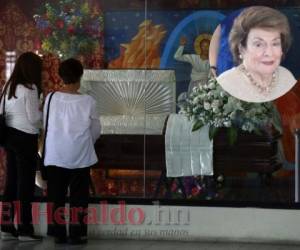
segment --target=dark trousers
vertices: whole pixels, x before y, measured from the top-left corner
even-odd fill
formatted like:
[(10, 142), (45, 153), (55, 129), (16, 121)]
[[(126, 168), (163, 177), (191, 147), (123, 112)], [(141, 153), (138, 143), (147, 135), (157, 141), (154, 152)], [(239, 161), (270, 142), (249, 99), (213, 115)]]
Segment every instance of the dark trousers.
[(64, 213), (67, 193), (69, 187), (69, 198), (70, 208), (68, 212), (70, 218), (69, 221), (69, 237), (74, 238), (87, 236), (87, 224), (85, 220), (87, 215), (88, 202), (89, 196), (89, 189), (90, 169), (89, 167), (77, 169), (70, 169), (54, 166), (47, 166), (48, 186), (48, 207), (47, 211), (48, 215), (48, 234), (57, 237), (67, 237), (66, 228), (66, 224)]
[(6, 148), (7, 158), (6, 181), (3, 196), (1, 223), (1, 231), (11, 232), (16, 230), (14, 226), (14, 217), (16, 217), (17, 223), (17, 230), (20, 235), (28, 235), (33, 234), (32, 215), (32, 207), (31, 203), (33, 200), (35, 184), (35, 173), (37, 165), (38, 135), (28, 134), (13, 128), (9, 128), (7, 134), (7, 139)]

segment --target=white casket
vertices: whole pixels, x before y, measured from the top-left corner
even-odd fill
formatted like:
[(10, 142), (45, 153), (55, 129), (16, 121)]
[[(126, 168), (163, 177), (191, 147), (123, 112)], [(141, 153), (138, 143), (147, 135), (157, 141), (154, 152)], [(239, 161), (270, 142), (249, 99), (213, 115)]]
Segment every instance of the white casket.
[(168, 115), (175, 112), (176, 106), (176, 85), (175, 74), (173, 70), (125, 70), (85, 70), (82, 78), (80, 92), (89, 94), (94, 97), (97, 102), (97, 108), (101, 118), (102, 134), (162, 134), (165, 121)]

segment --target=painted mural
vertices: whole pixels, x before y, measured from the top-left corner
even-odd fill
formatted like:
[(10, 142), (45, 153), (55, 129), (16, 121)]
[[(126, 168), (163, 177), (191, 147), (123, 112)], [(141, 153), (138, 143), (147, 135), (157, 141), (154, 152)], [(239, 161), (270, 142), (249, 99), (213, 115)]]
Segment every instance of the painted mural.
[[(144, 11), (112, 12), (105, 13), (105, 58), (109, 68), (143, 68), (174, 69), (176, 76), (176, 91), (177, 99), (183, 93), (187, 92), (192, 75), (193, 64), (177, 60), (174, 56), (179, 47), (181, 38), (185, 36), (186, 40), (184, 48), (184, 54), (203, 56), (201, 54), (200, 43), (203, 38), (209, 39), (209, 35), (213, 33), (216, 27), (232, 10), (220, 11), (212, 11), (208, 10), (202, 11), (183, 11), (148, 11), (145, 16)], [(294, 136), (291, 127), (291, 118), (298, 112), (298, 108), (286, 108), (286, 106), (293, 107), (299, 107), (300, 99), (300, 93), (297, 89), (284, 98), (279, 99), (276, 103), (282, 118), (283, 134), (283, 142), (285, 157), (283, 168), (276, 172), (274, 176), (293, 176), (295, 148)], [(288, 16), (293, 34), (293, 44), (287, 56), (282, 64), (291, 70), (298, 80), (300, 77), (300, 60), (295, 56), (298, 52), (297, 46), (300, 42), (300, 9), (282, 8), (281, 11)], [(202, 187), (198, 185), (194, 179), (190, 178), (183, 180), (183, 186), (191, 187), (186, 192), (190, 195), (201, 192)], [(148, 32), (156, 26), (160, 31), (153, 41), (153, 32)], [(182, 185), (181, 181), (177, 181), (173, 182), (172, 187)], [(294, 101), (293, 105), (287, 104), (287, 100), (291, 100), (291, 95)], [(155, 55), (153, 61), (148, 59), (150, 55)], [(144, 54), (144, 56), (137, 59), (136, 55)], [(222, 196), (221, 192), (216, 195)], [(141, 51), (141, 44), (143, 48)]]

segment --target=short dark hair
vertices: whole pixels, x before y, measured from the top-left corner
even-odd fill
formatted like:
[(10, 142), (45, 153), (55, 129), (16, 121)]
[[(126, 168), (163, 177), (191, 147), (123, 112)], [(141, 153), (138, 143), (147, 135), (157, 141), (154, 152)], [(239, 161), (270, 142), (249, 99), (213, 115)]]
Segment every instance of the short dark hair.
[(74, 84), (80, 81), (80, 79), (83, 74), (83, 67), (80, 61), (76, 59), (72, 58), (70, 58), (60, 63), (59, 68), (59, 75), (62, 79), (65, 85), (66, 84)]

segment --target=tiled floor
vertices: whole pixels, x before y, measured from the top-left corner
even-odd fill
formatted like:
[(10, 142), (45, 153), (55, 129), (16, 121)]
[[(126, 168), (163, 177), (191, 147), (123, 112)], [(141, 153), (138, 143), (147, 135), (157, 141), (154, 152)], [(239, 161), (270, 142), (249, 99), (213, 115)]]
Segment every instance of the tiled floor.
[(232, 243), (228, 242), (224, 243), (206, 242), (187, 242), (165, 241), (148, 241), (126, 240), (90, 240), (88, 244), (83, 246), (59, 245), (55, 245), (52, 239), (46, 237), (42, 242), (36, 243), (21, 243), (16, 241), (4, 242), (0, 242), (0, 250), (41, 250), (64, 249), (77, 250), (81, 249), (90, 250), (126, 250), (183, 250), (194, 250), (198, 249), (205, 250), (296, 250), (300, 249), (300, 245), (292, 245), (272, 244), (240, 243)]

